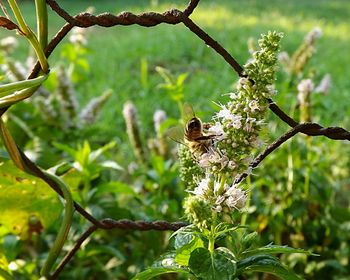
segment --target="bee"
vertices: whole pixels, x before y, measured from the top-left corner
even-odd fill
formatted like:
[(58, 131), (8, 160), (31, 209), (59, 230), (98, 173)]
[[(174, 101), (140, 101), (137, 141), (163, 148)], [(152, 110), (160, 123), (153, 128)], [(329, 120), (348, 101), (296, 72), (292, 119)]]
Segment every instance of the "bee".
[(192, 108), (189, 104), (185, 104), (183, 108), (183, 113), (185, 121), (185, 126), (181, 133), (182, 137), (174, 137), (175, 133), (171, 133), (171, 138), (175, 141), (188, 147), (194, 158), (198, 160), (203, 154), (213, 150), (214, 146), (214, 139), (219, 135), (210, 135), (204, 131), (210, 128), (210, 124), (203, 124), (201, 120), (195, 114)]

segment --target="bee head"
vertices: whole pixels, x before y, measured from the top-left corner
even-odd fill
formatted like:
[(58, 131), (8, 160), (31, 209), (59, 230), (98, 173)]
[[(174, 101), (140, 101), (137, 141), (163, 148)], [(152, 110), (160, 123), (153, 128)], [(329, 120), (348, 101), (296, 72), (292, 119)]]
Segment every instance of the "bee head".
[(201, 131), (202, 127), (201, 121), (198, 118), (194, 117), (187, 123), (187, 128), (189, 131), (190, 132), (197, 131)]

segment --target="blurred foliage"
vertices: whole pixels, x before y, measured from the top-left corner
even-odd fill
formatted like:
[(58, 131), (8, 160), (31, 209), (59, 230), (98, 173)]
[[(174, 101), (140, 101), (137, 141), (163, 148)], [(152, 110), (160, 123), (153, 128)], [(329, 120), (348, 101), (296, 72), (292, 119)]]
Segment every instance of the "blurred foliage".
[[(105, 43), (97, 37), (90, 40), (97, 46), (98, 51), (88, 48), (79, 31), (73, 41), (65, 42), (57, 55), (61, 62), (53, 65), (50, 77), (42, 89), (29, 100), (13, 106), (7, 116), (7, 125), (17, 142), (31, 159), (44, 168), (52, 167), (69, 184), (75, 199), (97, 218), (111, 217), (115, 219), (152, 220), (162, 219), (174, 222), (182, 218), (182, 201), (185, 195), (184, 187), (178, 177), (178, 165), (173, 152), (174, 143), (163, 137), (168, 127), (178, 124), (181, 117), (181, 104), (184, 100), (192, 102), (196, 108), (204, 108), (199, 116), (205, 116), (214, 94), (229, 91), (232, 80), (232, 71), (203, 46), (194, 46), (194, 41), (185, 37), (183, 29), (175, 30), (175, 35), (159, 27), (164, 36), (158, 36), (144, 49), (125, 40), (110, 40), (111, 44), (104, 49)], [(283, 261), (306, 279), (349, 279), (350, 209), (349, 146), (322, 137), (314, 138), (298, 135), (266, 159), (251, 177), (250, 205), (244, 214), (245, 224), (260, 234), (260, 240), (254, 240), (261, 245), (272, 242), (309, 250), (321, 255), (317, 257), (296, 254), (282, 255)], [(41, 181), (17, 171), (8, 160), (1, 159), (0, 174), (0, 279), (36, 279), (58, 228), (57, 219), (61, 210), (57, 196)], [(298, 86), (306, 78), (318, 86), (328, 70), (332, 76), (334, 89), (346, 96), (347, 92), (341, 67), (329, 70), (329, 63), (340, 65), (334, 53), (324, 62), (315, 56), (316, 43), (311, 51), (300, 38), (318, 22), (308, 19), (309, 14), (293, 19), (282, 17), (277, 10), (271, 12), (262, 1), (256, 4), (263, 15), (259, 29), (251, 32), (251, 26), (256, 26), (257, 16), (254, 12), (236, 16), (219, 4), (211, 4), (210, 10), (218, 10), (208, 17), (208, 10), (200, 7), (194, 17), (205, 24), (209, 31), (218, 30), (218, 39), (228, 33), (237, 34), (226, 44), (235, 57), (248, 57), (243, 47), (245, 40), (243, 33), (258, 34), (277, 20), (286, 21), (286, 31), (299, 22), (302, 28), (287, 47), (289, 60), (300, 56), (300, 52), (307, 49), (303, 65), (283, 62), (277, 86), (279, 91), (277, 103), (288, 110), (295, 119), (304, 119), (305, 110), (298, 98)], [(120, 230), (105, 231), (99, 230), (82, 247), (62, 273), (60, 279), (128, 279), (152, 264), (168, 247), (170, 232), (139, 232)], [(346, 102), (336, 102), (330, 93), (316, 93), (316, 85), (307, 97), (311, 120), (317, 122), (325, 117), (325, 122), (337, 125), (348, 124)], [(23, 46), (1, 50), (0, 57), (2, 68), (0, 78), (2, 83), (15, 79), (24, 79), (29, 69), (26, 64), (11, 60), (14, 53), (24, 58)], [(120, 112), (125, 100), (132, 100), (137, 116), (136, 125), (145, 157), (140, 161), (134, 146), (126, 141), (125, 124)], [(332, 4), (322, 0), (315, 9), (310, 0), (303, 4), (304, 11), (312, 9), (317, 16), (327, 19), (343, 14), (335, 13), (339, 4), (349, 5), (343, 1), (336, 1)], [(69, 250), (88, 225), (86, 221), (76, 215), (64, 251)], [(346, 28), (340, 23), (336, 26), (325, 25), (326, 40), (341, 38)], [(272, 116), (268, 121), (269, 137), (276, 137), (283, 132), (280, 121)], [(169, 116), (153, 129), (152, 113), (156, 109), (166, 109)], [(222, 21), (233, 18), (242, 31), (225, 26)], [(127, 65), (118, 62), (134, 54), (144, 58), (134, 61), (126, 61)], [(247, 8), (253, 1), (231, 4), (239, 10)], [(102, 71), (107, 62), (120, 74), (117, 78), (115, 73)], [(326, 58), (329, 53), (327, 45), (321, 38), (320, 49)], [(169, 7), (151, 0), (154, 9), (161, 10)], [(72, 11), (81, 10), (81, 2), (70, 3)], [(139, 35), (131, 28), (130, 36), (118, 36), (132, 40)], [(292, 14), (295, 9), (292, 4), (282, 6)], [(232, 236), (228, 244), (234, 246), (239, 237)], [(104, 120), (98, 121), (98, 115), (103, 106)], [(141, 9), (150, 2), (144, 1), (135, 9)], [(106, 84), (118, 93), (112, 96)], [(209, 71), (210, 67), (218, 71), (215, 76)], [(147, 37), (154, 30), (143, 30)], [(113, 57), (103, 56), (104, 52), (112, 53)], [(163, 151), (157, 147), (166, 141)], [(254, 49), (254, 40), (250, 40), (250, 48)], [(341, 40), (335, 45), (340, 47), (345, 43)], [(299, 66), (297, 71), (291, 70), (294, 64)], [(173, 45), (180, 40), (184, 46)], [(347, 57), (343, 56), (342, 61), (345, 65)], [(124, 54), (117, 49), (127, 49)], [(94, 98), (100, 92), (105, 92), (99, 97)], [(102, 4), (97, 10), (104, 10)], [(177, 278), (172, 275), (165, 279)], [(346, 6), (340, 10), (345, 13)]]
[(15, 234), (21, 237), (22, 240), (30, 239), (33, 233), (41, 233), (42, 229), (48, 227), (54, 223), (62, 210), (56, 194), (53, 190), (50, 190), (46, 184), (40, 180), (21, 171), (8, 159), (0, 158), (0, 176), (1, 180), (0, 185), (0, 199), (1, 203), (0, 207), (1, 215), (1, 234)]

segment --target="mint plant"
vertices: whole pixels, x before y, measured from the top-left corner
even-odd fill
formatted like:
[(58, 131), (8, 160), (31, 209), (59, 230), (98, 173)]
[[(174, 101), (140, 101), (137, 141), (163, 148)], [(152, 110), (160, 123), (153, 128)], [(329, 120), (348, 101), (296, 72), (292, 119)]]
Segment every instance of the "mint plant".
[[(269, 32), (259, 40), (259, 49), (253, 53), (253, 57), (244, 67), (245, 77), (240, 78), (236, 92), (230, 94), (230, 101), (226, 104), (220, 104), (220, 110), (212, 117), (212, 126), (207, 130), (217, 136), (214, 140), (214, 147), (195, 160), (186, 146), (181, 147), (179, 154), (181, 163), (182, 178), (187, 179), (183, 182), (190, 187), (189, 194), (184, 203), (185, 215), (190, 225), (177, 231), (173, 235), (175, 239), (175, 250), (170, 252), (157, 261), (153, 267), (137, 275), (133, 279), (149, 279), (157, 275), (175, 272), (182, 272), (190, 275), (196, 279), (236, 279), (241, 275), (247, 272), (265, 272), (273, 274), (283, 279), (300, 279), (295, 273), (287, 269), (273, 254), (284, 253), (298, 253), (311, 254), (310, 252), (283, 246), (269, 245), (262, 247), (254, 247), (254, 241), (257, 237), (256, 232), (249, 233), (235, 221), (233, 212), (243, 212), (247, 199), (247, 192), (255, 190), (249, 190), (249, 186), (243, 186), (239, 180), (240, 174), (244, 172), (251, 173), (252, 153), (264, 143), (259, 137), (259, 133), (265, 123), (264, 119), (268, 108), (266, 98), (272, 97), (276, 92), (274, 85), (278, 49), (282, 34), (275, 32)], [(229, 240), (225, 246), (219, 246), (225, 239)]]

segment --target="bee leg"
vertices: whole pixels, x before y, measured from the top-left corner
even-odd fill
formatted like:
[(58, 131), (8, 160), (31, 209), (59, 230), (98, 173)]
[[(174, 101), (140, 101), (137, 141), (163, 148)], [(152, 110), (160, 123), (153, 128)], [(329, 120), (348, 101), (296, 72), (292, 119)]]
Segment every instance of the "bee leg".
[(212, 124), (210, 123), (203, 123), (202, 125), (205, 130), (206, 128), (206, 130), (210, 128), (211, 126), (212, 128)]

